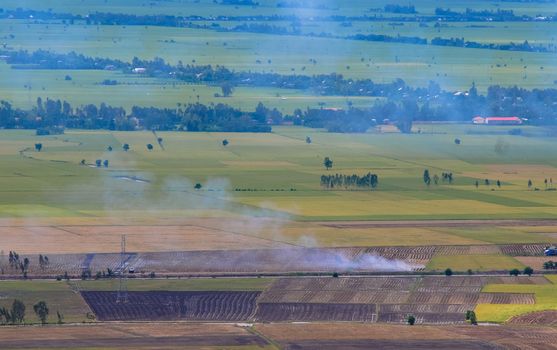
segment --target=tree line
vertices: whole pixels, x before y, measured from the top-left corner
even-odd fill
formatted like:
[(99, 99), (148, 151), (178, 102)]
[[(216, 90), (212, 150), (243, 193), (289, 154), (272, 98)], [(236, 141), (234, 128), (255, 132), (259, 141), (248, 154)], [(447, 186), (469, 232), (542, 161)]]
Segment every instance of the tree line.
[[(176, 27), (185, 27), (190, 22), (219, 22), (228, 21), (232, 22), (247, 21), (261, 22), (272, 21), (282, 22), (289, 21), (298, 22), (308, 18), (291, 14), (277, 15), (228, 15), (206, 16), (197, 15), (179, 16), (157, 14), (153, 15), (137, 15), (131, 14), (94, 12), (86, 15), (19, 8), (15, 9), (0, 9), (0, 19), (10, 19), (61, 20), (65, 23), (73, 24), (77, 21), (90, 25), (142, 25)], [(500, 22), (507, 21), (519, 22), (542, 21), (548, 22), (557, 21), (557, 17), (553, 13), (544, 15), (538, 14), (534, 16), (525, 14), (521, 15), (516, 15), (513, 10), (498, 9), (494, 10), (468, 8), (460, 12), (446, 8), (436, 7), (434, 15), (418, 14), (413, 4), (404, 5), (390, 4), (377, 10), (396, 14), (385, 16), (376, 13), (372, 15), (312, 15), (313, 21), (329, 21), (342, 22), (351, 21), (372, 22), (376, 21), (399, 22), (437, 22), (440, 18), (446, 22), (489, 22), (496, 21)], [(276, 6), (281, 9), (287, 7), (294, 8), (326, 8), (322, 5), (308, 4), (289, 2), (278, 2)], [(534, 2), (543, 2), (543, 0), (537, 0)]]
[(361, 176), (356, 174), (350, 175), (341, 174), (327, 175), (322, 175), (320, 183), (322, 188), (329, 189), (337, 189), (341, 188), (346, 189), (375, 189), (378, 185), (378, 174), (368, 173)]
[(99, 106), (92, 104), (74, 107), (65, 101), (38, 98), (36, 106), (29, 110), (14, 108), (8, 101), (0, 101), (0, 128), (11, 129), (47, 129), (52, 127), (61, 128), (96, 129), (102, 129), (128, 131), (141, 129), (154, 130), (245, 132), (271, 132), (271, 127), (268, 123), (268, 118), (282, 120), (283, 116), (277, 109), (269, 109), (261, 104), (252, 112), (245, 112), (224, 104), (206, 105), (198, 103), (181, 105), (177, 108), (133, 107), (129, 113), (123, 107), (113, 107), (103, 103)]

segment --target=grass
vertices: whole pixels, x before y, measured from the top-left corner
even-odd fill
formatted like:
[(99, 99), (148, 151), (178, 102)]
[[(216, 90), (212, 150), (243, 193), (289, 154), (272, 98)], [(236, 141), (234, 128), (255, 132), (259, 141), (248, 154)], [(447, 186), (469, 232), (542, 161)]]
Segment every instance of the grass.
[(0, 306), (10, 308), (14, 299), (18, 299), (24, 302), (26, 309), (25, 323), (38, 323), (39, 321), (33, 311), (33, 305), (40, 301), (45, 301), (50, 311), (48, 322), (55, 323), (57, 319), (56, 311), (60, 311), (64, 317), (64, 322), (86, 322), (91, 321), (85, 316), (90, 311), (88, 306), (78, 293), (74, 292), (66, 283), (54, 281), (43, 281), (39, 282), (31, 281), (2, 281), (0, 284)]
[[(527, 305), (497, 305), (481, 304), (476, 307), (476, 311), (479, 321), (484, 322), (494, 322), (501, 323), (506, 321), (515, 316), (531, 312), (549, 310), (557, 310), (557, 284), (537, 285), (499, 285), (495, 284), (485, 286), (482, 291), (487, 292), (516, 293), (535, 293), (536, 304)], [(550, 275), (546, 276), (552, 283), (557, 282), (557, 276)]]
[(434, 256), (429, 262), (426, 267), (426, 270), (443, 271), (447, 268), (450, 268), (454, 271), (464, 272), (470, 269), (473, 271), (494, 271), (509, 270), (515, 268), (524, 268), (525, 266), (515, 259), (509, 256), (501, 255), (487, 254), (485, 255), (454, 255)]
[[(212, 212), (248, 215), (280, 215), (303, 220), (499, 218), (550, 218), (557, 214), (556, 192), (530, 192), (519, 175), (523, 172), (537, 183), (543, 181), (543, 173), (533, 178), (535, 166), (543, 166), (546, 171), (554, 171), (556, 163), (544, 155), (557, 151), (557, 142), (550, 138), (506, 136), (514, 151), (502, 156), (488, 150), (500, 136), (494, 135), (463, 135), (469, 127), (456, 126), (442, 129), (448, 134), (422, 135), (379, 134), (336, 134), (298, 127), (276, 127), (272, 134), (186, 133), (169, 132), (159, 133), (164, 140), (166, 150), (147, 151), (145, 144), (154, 142), (153, 134), (146, 132), (70, 131), (63, 135), (37, 138), (32, 131), (0, 131), (0, 217), (102, 217), (115, 215), (137, 217), (157, 215), (162, 212), (170, 216), (208, 215)], [(448, 237), (432, 232), (404, 240), (463, 242), (516, 243), (545, 241), (545, 236), (501, 229), (442, 231)], [(334, 168), (328, 173), (362, 174), (370, 171), (379, 174), (379, 188), (374, 191), (327, 191), (320, 188), (319, 177), (327, 172), (321, 164), (326, 155), (334, 160)], [(420, 178), (427, 167), (433, 174), (451, 170), (455, 175), (455, 183), (426, 187)], [(496, 179), (505, 174), (505, 165), (517, 166), (513, 179), (507, 179), (501, 189), (482, 185), (477, 189), (473, 186), (475, 179), (489, 178)], [(368, 235), (364, 230), (350, 234), (356, 241), (389, 244), (396, 240), (387, 234)], [(83, 159), (91, 163), (100, 158), (110, 160), (109, 169), (96, 169), (77, 165)], [(351, 239), (323, 232), (323, 243), (347, 245)], [(25, 151), (25, 158), (19, 154), (20, 150), (30, 147), (38, 140), (44, 144), (43, 152)], [(121, 180), (117, 176), (134, 176), (151, 181), (143, 184)], [(463, 139), (462, 147), (455, 146), (452, 141), (457, 135)], [(132, 145), (129, 152), (120, 151), (123, 142)], [(193, 190), (193, 185), (199, 182), (204, 186), (200, 191)], [(314, 140), (311, 146), (305, 143), (306, 134)], [(221, 140), (227, 138), (231, 145), (222, 147)], [(115, 147), (113, 152), (105, 152), (107, 145)]]

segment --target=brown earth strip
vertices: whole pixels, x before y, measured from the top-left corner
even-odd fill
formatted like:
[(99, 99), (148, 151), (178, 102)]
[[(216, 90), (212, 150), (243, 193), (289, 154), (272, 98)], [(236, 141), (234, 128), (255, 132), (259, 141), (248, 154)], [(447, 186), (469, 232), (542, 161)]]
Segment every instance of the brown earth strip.
[(337, 228), (364, 228), (413, 227), (466, 227), (489, 226), (557, 226), (557, 220), (548, 219), (546, 220), (528, 220), (523, 220), (420, 220), (398, 221), (336, 221), (326, 222), (328, 221), (312, 222), (325, 226)]
[(478, 340), (346, 340), (342, 341), (330, 340), (301, 341), (303, 342), (286, 343), (284, 349), (289, 350), (335, 350), (339, 349), (350, 350), (377, 349), (389, 350), (410, 349), (425, 349), (423, 350), (436, 349), (443, 350), (452, 348), (466, 350), (488, 350), (507, 349), (500, 345), (490, 343)]
[(214, 337), (198, 336), (149, 337), (133, 337), (111, 338), (80, 339), (42, 340), (5, 340), (2, 344), (2, 349), (46, 349), (51, 348), (55, 349), (64, 348), (99, 348), (103, 347), (122, 348), (131, 348), (135, 347), (146, 348), (173, 347), (181, 348), (185, 346), (191, 347), (214, 346), (224, 346), (228, 347), (235, 346), (264, 346), (269, 344), (266, 341), (259, 337), (252, 335), (233, 336), (229, 335), (219, 335)]

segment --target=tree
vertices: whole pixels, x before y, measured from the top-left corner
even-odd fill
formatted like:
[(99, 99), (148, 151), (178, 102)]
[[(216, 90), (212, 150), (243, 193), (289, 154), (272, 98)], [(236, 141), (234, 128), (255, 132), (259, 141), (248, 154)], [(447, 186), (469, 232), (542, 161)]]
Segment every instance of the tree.
[(57, 312), (57, 322), (58, 324), (62, 324), (64, 323), (63, 320), (64, 317), (63, 314), (58, 311)]
[(329, 157), (325, 157), (323, 163), (323, 164), (327, 170), (328, 170), (333, 167), (333, 162)]
[(80, 163), (82, 165), (86, 165), (86, 160), (84, 159), (82, 159)]
[(194, 187), (197, 191), (198, 190), (202, 188), (202, 185), (200, 183), (196, 183)]
[(447, 276), (448, 277), (453, 275), (453, 273), (452, 269), (448, 268), (447, 268), (444, 273), (446, 277)]
[(102, 160), (101, 159), (97, 159), (95, 162), (95, 163), (97, 167), (101, 167), (102, 163)]
[(39, 152), (41, 151), (43, 147), (42, 143), (36, 143), (35, 145), (35, 149), (38, 153)]
[(429, 186), (431, 182), (430, 173), (429, 175), (429, 170), (427, 169), (425, 169), (423, 175), (423, 180), (426, 185)]
[(407, 323), (412, 326), (413, 325), (414, 325), (416, 320), (415, 316), (411, 315), (410, 314), (407, 318)]
[(471, 310), (468, 310), (466, 313), (465, 317), (467, 321), (468, 321), (473, 325), (477, 325), (477, 318), (475, 312)]
[(46, 323), (49, 312), (46, 302), (43, 301), (39, 301), (38, 303), (33, 306), (34, 311), (43, 325)]
[(338, 278), (339, 276), (338, 272), (334, 272), (332, 275), (333, 278)]
[(534, 272), (534, 271), (530, 266), (526, 266), (528, 267), (525, 267), (523, 273), (529, 276), (531, 276)]
[(311, 144), (312, 142), (312, 141), (311, 137), (307, 136), (306, 138), (306, 142), (307, 144)]
[(130, 148), (129, 143), (128, 145), (127, 143), (123, 145), (123, 150), (127, 152)]
[(226, 139), (225, 138), (222, 142), (222, 145), (226, 147), (229, 143), (230, 142)]
[(153, 145), (151, 144), (147, 144), (147, 149), (150, 151), (154, 150), (153, 149)]
[(23, 302), (17, 299), (15, 299), (12, 304), (11, 313), (11, 322), (12, 324), (19, 323), (23, 323), (25, 316), (25, 310), (26, 308)]
[(233, 91), (233, 85), (227, 82), (226, 82), (221, 85), (221, 87), (222, 93), (224, 97), (228, 97), (232, 95)]
[(501, 183), (500, 180), (497, 180), (496, 184), (499, 189), (501, 187)]
[(479, 182), (477, 179), (475, 182), (475, 187), (478, 188), (479, 186)]
[(103, 163), (104, 167), (107, 168), (108, 168), (109, 164), (109, 161), (108, 160), (104, 160)]
[(461, 144), (461, 140), (459, 138), (455, 138), (454, 142), (456, 145), (460, 145)]
[(520, 273), (520, 271), (519, 270), (515, 268), (515, 269), (510, 270), (509, 273), (511, 276), (515, 276), (515, 277), (519, 275)]
[(112, 152), (113, 151), (113, 147), (112, 146), (108, 146), (107, 149), (108, 152)]
[(531, 179), (529, 179), (528, 182), (528, 187), (530, 190), (533, 185), (533, 183)]
[(437, 185), (438, 185), (439, 179), (439, 177), (436, 173), (433, 178), (434, 184)]
[(489, 187), (490, 183), (489, 179), (485, 179), (484, 182), (487, 187), (488, 185)]

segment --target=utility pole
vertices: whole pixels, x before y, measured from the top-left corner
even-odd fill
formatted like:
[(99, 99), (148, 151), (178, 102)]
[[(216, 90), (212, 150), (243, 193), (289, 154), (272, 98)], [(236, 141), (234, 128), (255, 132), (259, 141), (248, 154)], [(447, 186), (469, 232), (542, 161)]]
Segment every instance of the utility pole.
[(121, 239), (120, 265), (118, 269), (119, 287), (118, 289), (116, 303), (126, 303), (128, 300), (126, 273), (126, 269), (125, 265), (126, 259), (126, 236), (122, 234)]

